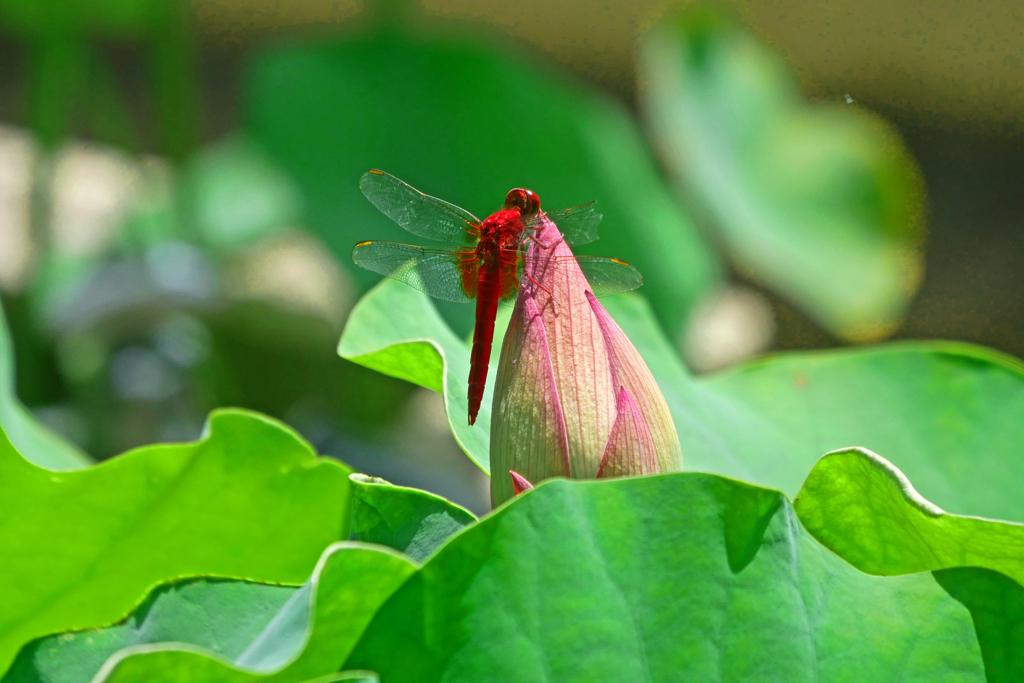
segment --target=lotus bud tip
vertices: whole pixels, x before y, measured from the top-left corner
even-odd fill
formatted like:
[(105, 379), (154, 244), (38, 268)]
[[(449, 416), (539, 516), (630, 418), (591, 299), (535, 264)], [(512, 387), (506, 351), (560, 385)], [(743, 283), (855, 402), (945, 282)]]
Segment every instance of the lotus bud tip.
[(509, 473), (512, 479), (514, 494), (517, 496), (525, 491), (533, 488), (533, 486), (530, 482), (513, 470), (510, 470)]

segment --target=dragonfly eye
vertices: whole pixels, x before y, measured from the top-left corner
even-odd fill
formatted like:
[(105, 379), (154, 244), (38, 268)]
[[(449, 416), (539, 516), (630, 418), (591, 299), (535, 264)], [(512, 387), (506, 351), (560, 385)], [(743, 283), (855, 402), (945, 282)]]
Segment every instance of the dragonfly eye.
[(529, 190), (519, 188), (511, 190), (507, 195), (505, 202), (506, 209), (510, 209), (516, 207), (520, 209), (521, 214), (525, 217), (531, 217), (537, 214), (540, 209), (540, 203), (539, 199), (535, 193)]

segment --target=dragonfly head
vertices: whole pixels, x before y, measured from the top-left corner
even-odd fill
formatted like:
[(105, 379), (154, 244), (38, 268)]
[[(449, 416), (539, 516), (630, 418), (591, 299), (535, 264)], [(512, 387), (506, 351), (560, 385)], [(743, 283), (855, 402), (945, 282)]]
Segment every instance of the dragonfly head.
[(506, 209), (518, 208), (522, 217), (529, 218), (536, 216), (540, 209), (540, 202), (538, 197), (533, 191), (521, 188), (517, 188), (510, 191), (506, 196), (505, 205)]

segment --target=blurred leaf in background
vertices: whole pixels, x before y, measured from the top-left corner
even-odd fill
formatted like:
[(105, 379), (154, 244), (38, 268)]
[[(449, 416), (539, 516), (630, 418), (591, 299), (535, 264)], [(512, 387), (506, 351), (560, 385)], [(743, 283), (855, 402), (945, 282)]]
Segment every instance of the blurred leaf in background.
[(641, 48), (642, 101), (659, 152), (685, 191), (703, 207), (739, 271), (794, 302), (823, 327), (850, 342), (885, 337), (896, 330), (920, 282), (923, 268), (922, 243), (923, 184), (915, 164), (891, 125), (867, 111), (847, 104), (809, 106), (801, 96), (796, 80), (780, 57), (731, 20), (701, 7), (652, 29)]
[(226, 250), (249, 244), (277, 229), (299, 225), (302, 213), (302, 197), (294, 182), (269, 159), (260, 147), (242, 135), (235, 134), (207, 146), (191, 158), (186, 165), (181, 184), (183, 200), (188, 210), (188, 225), (200, 240), (213, 249)]
[[(270, 51), (255, 63), (247, 80), (246, 128), (297, 180), (307, 200), (306, 224), (330, 247), (365, 291), (379, 277), (351, 266), (350, 253), (355, 242), (368, 238), (407, 241), (408, 235), (379, 212), (359, 193), (358, 178), (369, 168), (383, 168), (422, 190), (482, 216), (501, 207), (505, 192), (514, 187), (531, 187), (547, 209), (563, 208), (596, 199), (604, 216), (600, 241), (591, 249), (632, 262), (644, 273), (647, 292), (663, 324), (675, 334), (698, 299), (722, 278), (721, 268), (659, 176), (632, 119), (609, 98), (480, 43), (451, 34), (418, 36), (407, 32), (377, 32), (350, 40), (289, 45)], [(473, 312), (471, 307), (444, 311), (466, 327)]]
[[(71, 139), (49, 154), (52, 176), (46, 243), (36, 253), (34, 278), (26, 274), (33, 253), (25, 241), (28, 175), (41, 154), (25, 133), (12, 127), (1, 131), (0, 158), (11, 163), (10, 172), (0, 178), (1, 206), (10, 210), (0, 236), (17, 253), (0, 264), (5, 298), (18, 350), (16, 370), (18, 389), (40, 421), (99, 459), (151, 442), (190, 440), (199, 437), (205, 414), (217, 406), (236, 405), (259, 410), (293, 423), (327, 452), (351, 452), (371, 470), (400, 480), (424, 483), (408, 470), (429, 469), (429, 465), (388, 466), (398, 453), (428, 454), (446, 448), (462, 463), (446, 429), (442, 445), (412, 438), (407, 446), (390, 437), (411, 417), (404, 408), (412, 393), (409, 386), (339, 359), (332, 349), (354, 298), (354, 287), (334, 255), (302, 225), (303, 199), (296, 183), (251, 140), (239, 132), (212, 143), (179, 165), (157, 156), (128, 154), (112, 146)], [(429, 485), (457, 498), (460, 480), (448, 472)], [(459, 499), (471, 505), (484, 504), (471, 495)]]
[(27, 0), (6, 0), (0, 4), (0, 18), (5, 28), (26, 45), (28, 56), (28, 110), (32, 129), (47, 148), (53, 148), (86, 121), (91, 133), (108, 140), (130, 146), (138, 145), (138, 131), (107, 62), (96, 47), (102, 39), (138, 44), (142, 48), (158, 147), (172, 158), (183, 159), (198, 144), (198, 92), (189, 27), (182, 3), (172, 0), (70, 0), (58, 3)]
[(0, 306), (0, 424), (14, 448), (27, 460), (35, 465), (57, 471), (79, 469), (90, 465), (90, 459), (77, 448), (43, 426), (25, 408), (16, 397), (13, 356), (11, 342), (2, 308)]
[[(293, 181), (247, 138), (237, 134), (208, 145), (180, 168), (153, 161), (134, 161), (128, 167), (144, 180), (117, 218), (114, 233), (99, 252), (78, 253), (66, 248), (67, 239), (57, 232), (30, 293), (32, 317), (56, 343), (56, 358), (71, 399), (70, 409), (82, 414), (89, 429), (82, 442), (102, 457), (143, 442), (196, 438), (204, 414), (218, 405), (242, 405), (306, 424), (313, 413), (318, 423), (343, 423), (348, 431), (367, 436), (391, 419), (409, 391), (353, 365), (340, 364), (331, 350), (353, 297), (351, 282), (328, 250), (298, 222), (303, 201)], [(56, 184), (56, 198), (75, 191), (81, 177)], [(69, 234), (95, 232), (95, 225), (82, 225), (63, 231)], [(97, 183), (94, 196), (109, 194), (102, 183)], [(82, 222), (83, 210), (64, 212)]]

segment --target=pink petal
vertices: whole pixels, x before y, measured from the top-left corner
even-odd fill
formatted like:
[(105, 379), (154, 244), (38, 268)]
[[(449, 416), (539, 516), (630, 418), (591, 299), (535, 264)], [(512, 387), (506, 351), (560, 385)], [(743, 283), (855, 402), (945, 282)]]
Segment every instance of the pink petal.
[[(491, 451), (492, 471), (515, 470), (531, 481), (538, 481), (557, 476), (570, 477), (569, 452), (564, 418), (553, 371), (545, 327), (533, 297), (524, 291), (517, 301), (501, 352), (492, 413)], [(501, 477), (492, 477), (492, 501), (496, 506), (514, 494), (511, 481)]]
[(592, 293), (587, 292), (588, 299), (604, 336), (613, 380), (616, 386), (624, 388), (628, 392), (644, 419), (655, 447), (660, 472), (682, 471), (682, 455), (677, 431), (665, 399), (650, 371), (634, 346)]
[(527, 257), (526, 270), (521, 296), (528, 291), (535, 300), (547, 333), (552, 367), (565, 421), (571, 478), (592, 478), (596, 476), (597, 469), (615, 418), (615, 401), (617, 385), (613, 383), (603, 335), (597, 319), (587, 303), (590, 285), (575, 262), (572, 252), (553, 223), (545, 219), (544, 227), (534, 233), (535, 243), (530, 245), (530, 253), (541, 253), (552, 258), (534, 261)]
[(517, 496), (526, 491), (534, 488), (530, 482), (513, 470), (509, 471), (512, 482), (514, 493)]
[(619, 388), (617, 416), (597, 474), (597, 478), (606, 478), (652, 474), (659, 472), (659, 465), (653, 439), (641, 411), (629, 393), (623, 386)]
[[(492, 472), (514, 471), (533, 483), (558, 475), (582, 479), (681, 470), (682, 460), (679, 440), (665, 400), (638, 352), (594, 297), (588, 283), (554, 224), (543, 218), (543, 225), (531, 235), (520, 291), (500, 356), (492, 412), (490, 452)], [(492, 503), (499, 504), (515, 495), (514, 478), (492, 477)]]

